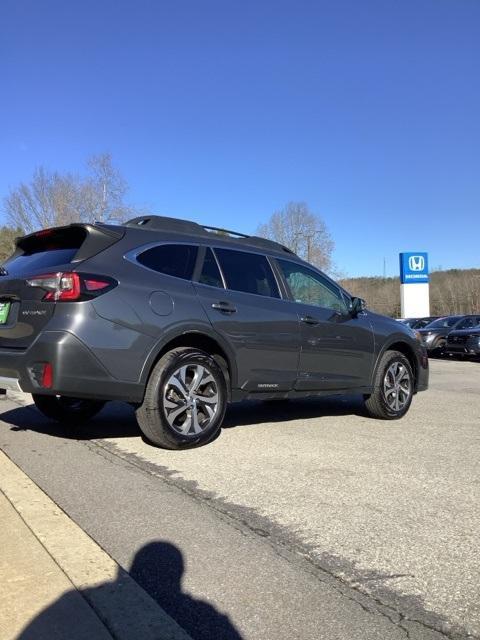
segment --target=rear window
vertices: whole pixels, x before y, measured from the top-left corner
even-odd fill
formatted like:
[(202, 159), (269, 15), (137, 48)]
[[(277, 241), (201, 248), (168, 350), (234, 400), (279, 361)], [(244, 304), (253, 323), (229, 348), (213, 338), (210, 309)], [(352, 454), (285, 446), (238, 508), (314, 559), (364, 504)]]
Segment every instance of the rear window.
[(238, 251), (223, 249), (215, 249), (216, 254), (220, 263), (226, 282), (228, 288), (232, 290), (270, 297), (280, 298), (279, 291), (272, 271), (268, 261), (264, 256)]
[(4, 266), (9, 275), (18, 276), (27, 275), (41, 271), (51, 271), (58, 267), (71, 263), (82, 245), (87, 235), (84, 229), (79, 228), (57, 231), (44, 231), (34, 235), (20, 239), (17, 246), (24, 251), (21, 254), (6, 261)]
[(189, 280), (192, 278), (198, 250), (198, 247), (190, 245), (178, 245), (170, 244), (168, 245), (161, 245), (148, 249), (137, 256), (137, 261), (144, 266), (163, 274)]

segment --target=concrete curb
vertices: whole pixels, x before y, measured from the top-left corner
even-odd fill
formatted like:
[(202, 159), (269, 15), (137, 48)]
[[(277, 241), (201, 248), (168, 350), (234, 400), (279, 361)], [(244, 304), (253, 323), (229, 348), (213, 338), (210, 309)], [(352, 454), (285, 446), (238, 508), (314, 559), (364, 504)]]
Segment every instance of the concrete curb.
[(80, 592), (115, 640), (191, 640), (190, 636), (94, 541), (4, 454), (0, 450), (0, 489), (24, 522), (75, 588)]

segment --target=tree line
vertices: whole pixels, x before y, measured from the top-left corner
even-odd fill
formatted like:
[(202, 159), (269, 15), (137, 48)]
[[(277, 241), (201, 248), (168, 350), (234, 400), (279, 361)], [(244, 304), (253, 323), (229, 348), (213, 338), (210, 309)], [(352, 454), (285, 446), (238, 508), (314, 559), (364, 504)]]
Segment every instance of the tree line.
[[(430, 273), (430, 313), (435, 316), (471, 314), (480, 313), (480, 269), (453, 269), (442, 271), (438, 271)], [(400, 304), (400, 283), (399, 278), (364, 277), (360, 278), (347, 278), (340, 281), (343, 287), (352, 294), (366, 299), (368, 308), (379, 313), (393, 317), (400, 317), (401, 313)]]
[[(122, 222), (129, 218), (149, 212), (126, 202), (128, 183), (114, 164), (109, 153), (92, 156), (87, 160), (85, 170), (80, 174), (52, 172), (40, 166), (34, 173), (31, 179), (10, 190), (3, 203), (3, 212), (8, 224), (0, 228), (0, 264), (13, 253), (16, 238), (39, 229), (64, 225), (74, 222)], [(334, 244), (324, 220), (304, 202), (289, 202), (281, 209), (274, 212), (267, 221), (257, 227), (256, 234), (275, 241), (289, 248), (302, 258), (334, 276), (336, 270), (332, 258)], [(431, 274), (430, 290), (431, 310), (432, 315), (480, 313), (480, 269), (456, 270), (438, 271)], [(380, 313), (394, 317), (400, 317), (400, 286), (398, 278), (365, 277), (340, 279), (341, 284), (351, 293), (367, 300), (369, 308)]]

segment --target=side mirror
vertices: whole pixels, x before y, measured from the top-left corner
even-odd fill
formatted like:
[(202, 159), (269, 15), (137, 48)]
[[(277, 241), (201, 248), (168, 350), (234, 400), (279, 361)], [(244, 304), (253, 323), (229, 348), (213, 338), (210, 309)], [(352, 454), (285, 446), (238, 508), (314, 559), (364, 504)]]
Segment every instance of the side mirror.
[(349, 309), (352, 316), (352, 317), (356, 317), (362, 312), (366, 309), (366, 302), (364, 299), (357, 297), (353, 297), (351, 300), (350, 309)]

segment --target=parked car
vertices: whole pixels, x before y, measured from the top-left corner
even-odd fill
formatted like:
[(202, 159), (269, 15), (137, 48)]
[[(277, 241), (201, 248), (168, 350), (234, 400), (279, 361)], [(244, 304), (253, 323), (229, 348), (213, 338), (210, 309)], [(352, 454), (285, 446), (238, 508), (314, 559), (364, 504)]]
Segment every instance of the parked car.
[(432, 317), (412, 318), (400, 319), (400, 321), (407, 325), (412, 329), (417, 330), (421, 329), (425, 327), (438, 318), (438, 316), (430, 316)]
[(480, 315), (478, 316), (471, 316), (463, 321), (461, 327), (452, 331), (448, 334), (446, 347), (444, 352), (449, 355), (462, 356), (480, 356)]
[(419, 333), (423, 336), (424, 343), (429, 354), (434, 355), (443, 355), (447, 342), (447, 338), (451, 331), (465, 328), (469, 326), (471, 319), (475, 316), (465, 315), (456, 315), (439, 318), (422, 329), (419, 329)]
[(15, 254), (5, 262), (0, 279), (0, 388), (19, 389), (32, 394), (36, 406), (46, 417), (72, 424), (89, 420), (110, 400), (122, 400), (135, 405), (140, 428), (150, 441), (165, 448), (176, 449), (195, 446), (211, 441), (219, 432), (228, 402), (248, 398), (264, 399), (339, 394), (363, 394), (369, 414), (382, 419), (399, 419), (408, 411), (414, 394), (428, 387), (428, 357), (418, 334), (391, 319), (366, 310), (364, 301), (351, 295), (316, 268), (275, 242), (202, 226), (192, 222), (154, 216), (136, 218), (122, 226), (79, 224), (41, 231), (18, 239)]

